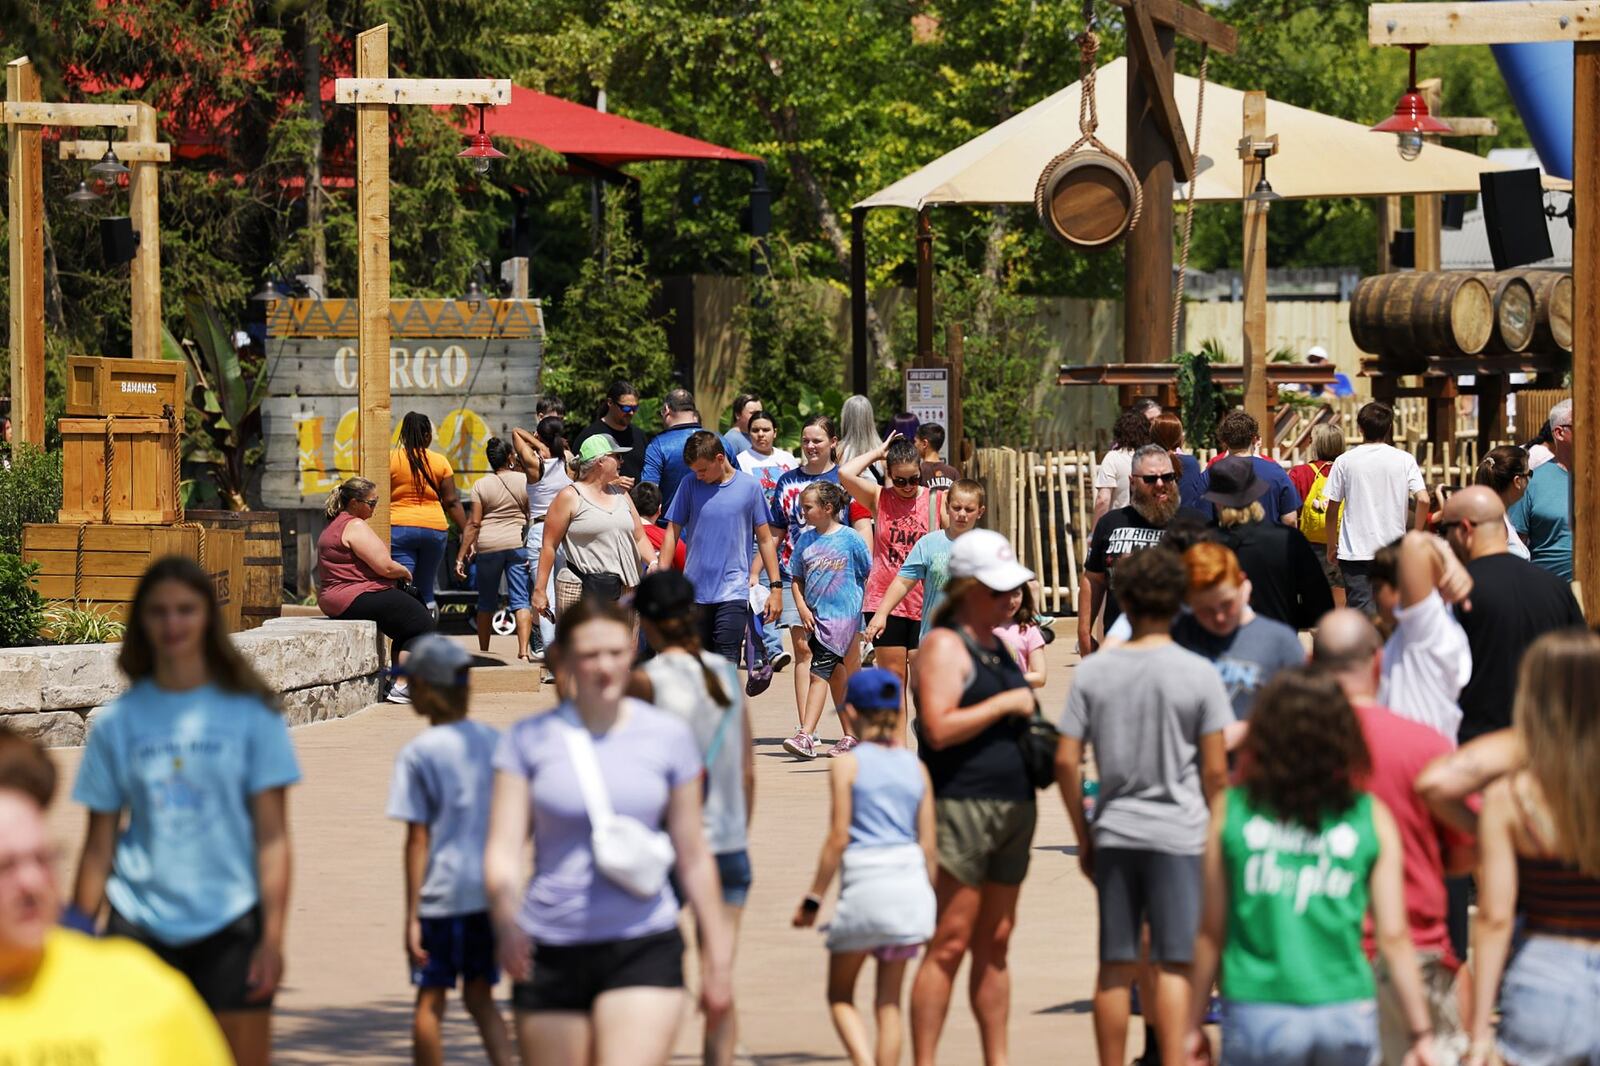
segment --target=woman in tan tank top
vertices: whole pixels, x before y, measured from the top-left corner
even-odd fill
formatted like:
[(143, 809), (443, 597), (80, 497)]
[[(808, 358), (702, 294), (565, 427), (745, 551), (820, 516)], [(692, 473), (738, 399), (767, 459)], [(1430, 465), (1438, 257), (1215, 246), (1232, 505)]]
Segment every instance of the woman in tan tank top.
[(524, 534), (528, 513), (527, 475), (512, 468), (515, 460), (509, 443), (494, 437), (485, 444), (485, 453), (492, 473), (475, 481), (471, 492), (472, 512), (465, 526), (455, 568), (458, 578), (465, 579), (467, 563), (476, 561), (475, 579), (477, 592), (476, 628), (481, 652), (488, 652), (494, 613), (498, 607), (501, 579), (504, 575), (510, 608), (514, 615), (518, 660), (528, 660), (532, 621)]

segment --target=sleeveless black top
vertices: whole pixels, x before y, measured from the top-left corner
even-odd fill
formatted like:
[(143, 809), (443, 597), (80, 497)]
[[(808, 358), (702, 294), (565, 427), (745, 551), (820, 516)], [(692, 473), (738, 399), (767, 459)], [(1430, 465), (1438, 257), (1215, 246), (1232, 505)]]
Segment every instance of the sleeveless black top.
[[(967, 798), (1033, 802), (1036, 792), (1027, 777), (1017, 740), (1026, 727), (1026, 719), (1008, 715), (968, 740), (936, 750), (919, 736), (918, 753), (929, 772), (936, 798)], [(1007, 690), (1027, 687), (1026, 676), (1002, 643), (994, 651), (977, 645), (962, 628), (952, 627), (961, 637), (973, 665), (973, 673), (957, 706), (970, 707)]]

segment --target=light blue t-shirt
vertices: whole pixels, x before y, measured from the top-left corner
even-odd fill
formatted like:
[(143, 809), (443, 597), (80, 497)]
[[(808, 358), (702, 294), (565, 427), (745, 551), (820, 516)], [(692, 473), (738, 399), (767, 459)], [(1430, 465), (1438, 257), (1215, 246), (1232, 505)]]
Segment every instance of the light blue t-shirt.
[(858, 533), (844, 525), (825, 535), (811, 528), (800, 536), (790, 566), (797, 584), (802, 583), (805, 600), (816, 619), (816, 636), (825, 647), (841, 655), (848, 651), (851, 640), (860, 629), (865, 587), (872, 563), (871, 553)]
[(736, 470), (730, 480), (714, 485), (703, 482), (692, 474), (682, 481), (665, 514), (667, 521), (678, 524), (688, 549), (684, 572), (696, 589), (696, 603), (713, 604), (747, 600), (756, 528), (770, 524), (765, 494), (756, 478)]
[(945, 530), (941, 529), (923, 535), (915, 544), (898, 571), (898, 576), (922, 582), (924, 595), (920, 635), (925, 639), (933, 626), (933, 620), (945, 597), (945, 587), (948, 581), (949, 558), (954, 544)]
[(684, 480), (693, 478), (693, 471), (683, 457), (684, 448), (689, 437), (704, 428), (696, 422), (665, 429), (650, 440), (646, 446), (641, 480), (658, 484), (664, 501), (669, 502), (674, 499), (678, 487)]
[(747, 435), (736, 428), (731, 428), (722, 435), (725, 452), (730, 462), (736, 462), (739, 455), (751, 448), (751, 442)]
[(98, 813), (128, 812), (128, 824), (118, 837), (106, 895), (119, 914), (163, 943), (180, 945), (203, 939), (228, 925), (258, 905), (259, 891), (251, 800), (256, 794), (296, 783), (301, 776), (285, 721), (256, 695), (226, 692), (211, 683), (186, 691), (166, 691), (144, 678), (96, 715), (73, 791), (73, 800)]
[(1508, 515), (1511, 525), (1526, 535), (1524, 539), (1534, 563), (1567, 581), (1572, 579), (1572, 540), (1570, 522), (1570, 473), (1551, 459), (1532, 471), (1524, 496), (1510, 508)]
[(388, 818), (426, 826), (429, 832), (428, 862), (420, 895), (419, 916), (429, 918), (456, 916), (488, 910), (482, 867), (493, 781), (492, 759), (499, 740), (499, 732), (488, 725), (462, 720), (430, 727), (407, 744), (396, 757), (387, 810)]

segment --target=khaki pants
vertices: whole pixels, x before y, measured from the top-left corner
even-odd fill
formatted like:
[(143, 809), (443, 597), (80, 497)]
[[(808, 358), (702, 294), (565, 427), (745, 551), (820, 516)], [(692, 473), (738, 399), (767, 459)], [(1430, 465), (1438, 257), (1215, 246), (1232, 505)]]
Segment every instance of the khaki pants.
[[(1457, 1066), (1468, 1047), (1469, 1039), (1462, 1027), (1455, 988), (1456, 974), (1445, 965), (1439, 952), (1419, 951), (1417, 955), (1420, 974), (1434, 1035), (1434, 1060), (1437, 1066)], [(1383, 1066), (1400, 1066), (1411, 1046), (1411, 1028), (1406, 1018), (1386, 963), (1380, 956), (1373, 963), (1378, 1006), (1380, 1042)]]

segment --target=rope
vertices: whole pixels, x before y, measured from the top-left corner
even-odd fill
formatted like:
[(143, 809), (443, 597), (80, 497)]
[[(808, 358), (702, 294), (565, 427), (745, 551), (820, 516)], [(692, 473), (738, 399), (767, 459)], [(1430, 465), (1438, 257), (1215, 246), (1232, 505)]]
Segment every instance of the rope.
[(82, 522), (78, 527), (76, 541), (73, 584), (73, 600), (75, 606), (80, 605), (82, 601), (83, 566), (85, 545), (85, 535), (89, 522)]
[(174, 523), (174, 528), (185, 528), (197, 530), (199, 535), (197, 563), (203, 571), (207, 569), (207, 528), (200, 523), (184, 520), (185, 511), (181, 502), (181, 462), (176, 433), (176, 415), (169, 407), (164, 413), (174, 434), (173, 447), (170, 452), (171, 493), (178, 521)]
[(107, 524), (112, 523), (111, 510), (114, 479), (113, 475), (115, 455), (113, 429), (115, 421), (115, 415), (110, 415), (105, 419), (104, 434), (104, 465), (105, 469), (102, 502), (102, 521)]
[(1194, 170), (1188, 183), (1180, 261), (1176, 292), (1173, 303), (1171, 323), (1171, 348), (1175, 352), (1177, 348), (1181, 314), (1186, 283), (1186, 269), (1190, 251), (1193, 222), (1193, 207), (1198, 179), (1201, 137), (1204, 109), (1204, 101), (1209, 59), (1209, 44), (1203, 44), (1198, 89), (1197, 108), (1191, 157)]

